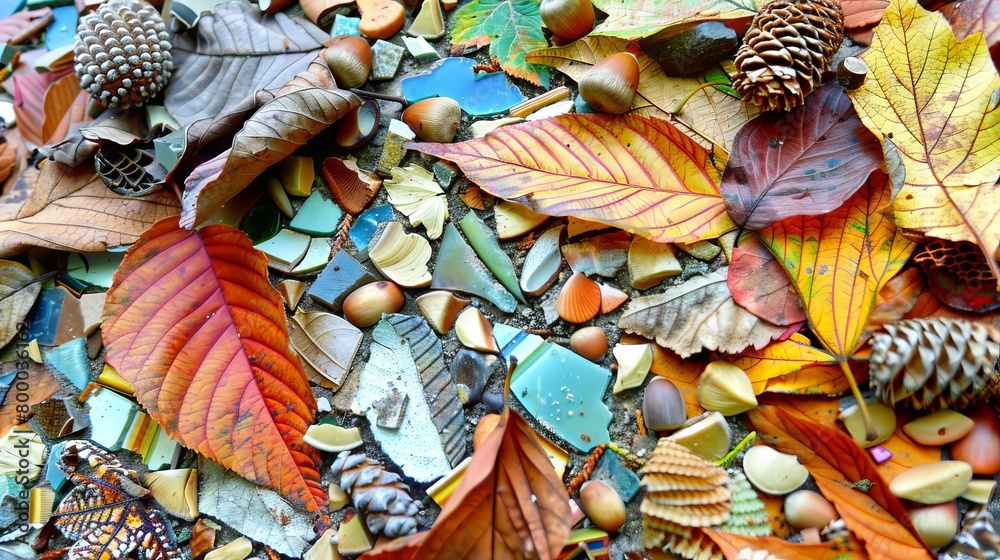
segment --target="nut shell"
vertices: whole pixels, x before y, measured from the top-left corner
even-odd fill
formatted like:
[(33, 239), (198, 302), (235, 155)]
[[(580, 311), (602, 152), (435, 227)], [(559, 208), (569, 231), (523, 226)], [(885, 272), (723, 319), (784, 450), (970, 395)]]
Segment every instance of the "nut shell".
[(629, 110), (638, 87), (640, 74), (637, 57), (630, 53), (616, 53), (600, 61), (583, 74), (578, 82), (580, 96), (590, 105), (602, 112), (612, 114), (623, 114)]
[(619, 530), (624, 524), (626, 520), (626, 510), (625, 505), (620, 496), (604, 482), (596, 480), (591, 480), (584, 484), (580, 492), (580, 504), (587, 516), (596, 526), (605, 531), (612, 532)]
[(587, 35), (593, 28), (595, 21), (595, 14), (593, 6), (590, 0), (542, 0), (540, 7), (540, 16), (545, 26), (556, 36), (566, 42), (574, 41)]
[(743, 370), (732, 364), (722, 361), (713, 361), (707, 365), (699, 379), (698, 388), (698, 399), (703, 408), (707, 410), (720, 412), (725, 416), (733, 416), (757, 407), (758, 403), (749, 378)]
[(799, 490), (788, 495), (784, 502), (784, 510), (786, 519), (791, 526), (800, 531), (809, 528), (823, 529), (832, 522), (838, 519), (839, 515), (833, 505), (820, 494), (809, 490)]
[(972, 477), (972, 469), (970, 465), (962, 461), (951, 460), (917, 465), (906, 470), (894, 477), (889, 483), (889, 491), (896, 497), (924, 504), (935, 504), (947, 502), (953, 500), (966, 491), (968, 484)]
[(671, 381), (661, 377), (656, 377), (648, 383), (644, 391), (642, 408), (644, 421), (648, 429), (655, 431), (673, 429), (683, 424), (686, 419), (686, 406), (678, 389)]
[(334, 38), (324, 53), (324, 58), (340, 88), (358, 88), (366, 82), (372, 67), (372, 54), (370, 46), (366, 40), (357, 36), (339, 36)]
[(959, 527), (959, 512), (956, 500), (940, 504), (915, 508), (908, 510), (914, 527), (921, 538), (929, 548), (937, 548), (945, 546), (955, 537)]
[(343, 312), (345, 319), (356, 327), (365, 328), (372, 326), (380, 321), (383, 313), (395, 313), (403, 307), (404, 297), (402, 290), (395, 283), (387, 281), (378, 281), (362, 286), (350, 294), (343, 302)]
[(446, 97), (437, 97), (419, 101), (411, 105), (402, 113), (401, 120), (408, 125), (421, 140), (432, 142), (452, 142), (462, 118), (462, 109), (456, 100)]
[(573, 351), (582, 356), (592, 361), (601, 361), (605, 356), (609, 347), (606, 335), (602, 328), (595, 326), (581, 328), (572, 334), (570, 338), (570, 346)]
[(761, 445), (752, 448), (745, 453), (743, 464), (744, 472), (750, 482), (760, 491), (774, 495), (784, 495), (797, 489), (805, 482), (809, 475), (807, 469), (799, 463), (796, 456), (782, 453), (770, 447)]

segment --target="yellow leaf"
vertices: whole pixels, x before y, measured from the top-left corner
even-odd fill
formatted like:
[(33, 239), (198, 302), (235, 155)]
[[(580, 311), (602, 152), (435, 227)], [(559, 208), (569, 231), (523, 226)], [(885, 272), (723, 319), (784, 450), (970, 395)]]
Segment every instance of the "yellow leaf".
[[(759, 350), (748, 348), (732, 362), (746, 372), (751, 381), (755, 394), (759, 394), (766, 391), (779, 392), (833, 393), (846, 390), (847, 386), (819, 382), (824, 381), (842, 380), (842, 372), (837, 368), (830, 368), (829, 365), (836, 364), (836, 358), (824, 350), (813, 347), (801, 335), (795, 334), (790, 339), (773, 343)], [(832, 376), (827, 373), (832, 369)], [(819, 368), (815, 366), (828, 366)]]
[(437, 239), (442, 235), (445, 221), (448, 217), (447, 203), (443, 191), (430, 172), (420, 166), (408, 166), (403, 168), (397, 167), (392, 168), (392, 179), (384, 182), (389, 201), (396, 209), (409, 217), (411, 226), (424, 225), (430, 239)]
[(996, 275), (1000, 277), (994, 254), (1000, 244), (1000, 222), (995, 209), (1000, 206), (1000, 189), (996, 185), (1000, 170), (1000, 76), (992, 63), (983, 35), (976, 33), (958, 42), (944, 16), (924, 10), (915, 0), (891, 0), (880, 25), (876, 28), (870, 49), (861, 55), (872, 70), (864, 86), (849, 93), (864, 124), (881, 139), (894, 180), (894, 188), (900, 190), (893, 201), (896, 221), (900, 227), (933, 237), (975, 242), (982, 248)]

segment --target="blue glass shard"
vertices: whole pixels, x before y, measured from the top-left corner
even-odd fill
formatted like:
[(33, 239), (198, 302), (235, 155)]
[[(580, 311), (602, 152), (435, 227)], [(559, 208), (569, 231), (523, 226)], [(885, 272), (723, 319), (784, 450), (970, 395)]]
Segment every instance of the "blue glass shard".
[(45, 46), (50, 51), (60, 47), (74, 44), (77, 35), (78, 13), (76, 6), (72, 4), (53, 8), (54, 20), (46, 27), (45, 40)]
[(368, 209), (358, 216), (354, 223), (349, 230), (349, 237), (351, 241), (359, 250), (358, 258), (363, 260), (367, 258), (367, 248), (375, 232), (380, 224), (388, 222), (393, 219), (393, 210), (391, 205), (387, 204)]
[(358, 287), (377, 280), (352, 257), (344, 251), (340, 249), (306, 293), (317, 301), (329, 307), (336, 313), (340, 313), (344, 299)]
[(594, 469), (590, 479), (604, 482), (616, 492), (626, 504), (640, 491), (640, 479), (632, 470), (624, 466), (618, 458), (615, 453), (604, 453)]
[(50, 346), (55, 345), (59, 327), (59, 322), (62, 311), (64, 300), (68, 292), (59, 288), (43, 290), (36, 301), (30, 321), (29, 340), (37, 339), (39, 345)]
[(81, 391), (85, 389), (89, 381), (90, 371), (90, 366), (88, 358), (85, 338), (77, 338), (46, 352), (43, 357), (46, 366), (59, 372), (65, 376)]
[(6, 18), (23, 9), (26, 4), (26, 0), (6, 0), (0, 4), (0, 18)]
[(495, 304), (498, 308), (507, 313), (511, 313), (517, 308), (517, 301), (494, 277), (469, 244), (462, 238), (454, 224), (450, 223), (446, 227), (438, 253), (433, 274), (431, 288), (438, 289), (459, 291), (485, 299)]
[(457, 57), (447, 59), (437, 68), (429, 74), (406, 78), (401, 81), (402, 93), (407, 102), (411, 103), (424, 99), (441, 96), (455, 99), (464, 111), (475, 117), (500, 114), (526, 99), (519, 89), (508, 81), (504, 73), (489, 74), (477, 79), (473, 69), (477, 62), (473, 59)]

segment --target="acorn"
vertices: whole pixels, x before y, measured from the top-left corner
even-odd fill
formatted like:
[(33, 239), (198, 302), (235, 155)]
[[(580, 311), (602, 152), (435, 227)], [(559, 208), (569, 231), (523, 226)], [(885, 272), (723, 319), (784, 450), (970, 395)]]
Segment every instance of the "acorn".
[(372, 54), (371, 49), (367, 41), (361, 37), (357, 36), (344, 35), (335, 37), (324, 52), (324, 58), (340, 88), (355, 88), (364, 84), (367, 80), (372, 67)]
[(421, 140), (432, 142), (452, 142), (462, 117), (462, 109), (456, 100), (446, 97), (437, 97), (419, 101), (411, 105), (402, 113), (401, 120), (408, 125)]
[(80, 19), (74, 51), (74, 71), (80, 82), (80, 87), (103, 105), (125, 109), (139, 106), (165, 89), (174, 68), (170, 52), (169, 34), (158, 11), (144, 0), (111, 0)]
[(656, 377), (648, 383), (644, 391), (642, 409), (644, 421), (648, 429), (656, 431), (674, 429), (682, 425), (687, 420), (685, 403), (677, 387), (666, 378)]
[(589, 519), (599, 528), (605, 531), (612, 532), (616, 531), (622, 527), (626, 520), (626, 507), (620, 496), (604, 482), (597, 480), (590, 480), (583, 485), (580, 492), (580, 504)]
[(578, 83), (580, 96), (590, 105), (602, 112), (612, 114), (623, 114), (630, 109), (638, 87), (640, 72), (637, 57), (631, 53), (624, 52), (614, 54), (600, 61), (583, 73)]
[(570, 338), (570, 346), (573, 351), (582, 356), (592, 361), (601, 361), (605, 356), (609, 347), (606, 334), (601, 327), (593, 326), (582, 328), (573, 333)]
[(380, 321), (383, 313), (393, 313), (401, 309), (404, 303), (404, 296), (401, 289), (395, 283), (388, 281), (377, 281), (362, 286), (350, 294), (343, 302), (343, 314), (345, 319), (353, 325), (359, 328), (366, 328), (374, 325)]
[(593, 6), (590, 0), (542, 0), (540, 7), (540, 13), (543, 24), (555, 35), (566, 42), (572, 42), (589, 34), (595, 24), (595, 14)]
[(810, 490), (798, 490), (788, 495), (785, 499), (783, 507), (786, 519), (791, 526), (800, 531), (807, 528), (822, 529), (840, 517), (833, 505), (820, 494)]
[(959, 526), (959, 511), (955, 500), (940, 504), (913, 508), (908, 510), (912, 523), (918, 534), (929, 548), (938, 548), (947, 545), (957, 534)]

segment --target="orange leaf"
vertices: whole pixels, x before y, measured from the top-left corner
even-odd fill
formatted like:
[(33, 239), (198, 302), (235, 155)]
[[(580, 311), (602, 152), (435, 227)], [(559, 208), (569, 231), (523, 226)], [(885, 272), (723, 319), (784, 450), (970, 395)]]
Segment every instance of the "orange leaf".
[[(71, 105), (76, 93), (68, 100), (61, 94), (54, 95), (51, 105), (47, 103), (47, 93), (50, 87), (61, 81), (64, 85), (56, 90), (66, 87), (66, 83), (78, 81), (71, 68), (59, 72), (39, 74), (36, 71), (13, 77), (14, 91), (14, 110), (18, 128), (25, 141), (36, 146), (43, 146), (47, 141), (45, 123), (47, 118), (56, 119), (55, 124), (59, 123)], [(48, 131), (52, 132), (52, 124)]]
[(942, 458), (942, 447), (929, 447), (918, 444), (902, 431), (902, 426), (912, 418), (908, 415), (898, 417), (898, 426), (893, 435), (881, 445), (894, 454), (888, 461), (878, 465), (878, 471), (886, 480), (890, 480), (903, 471), (917, 465), (934, 462), (939, 462)]
[[(836, 358), (823, 350), (812, 347), (803, 336), (796, 334), (787, 340), (775, 342), (759, 350), (749, 347), (738, 357), (730, 361), (745, 371), (750, 379), (755, 393), (759, 394), (766, 391), (788, 392), (832, 393), (846, 390), (847, 386), (834, 385), (834, 391), (828, 391), (831, 387), (821, 386), (815, 374), (820, 374), (821, 378), (827, 378), (826, 370), (835, 371), (834, 379), (842, 378), (841, 369), (828, 367), (818, 368), (814, 366), (836, 364)], [(800, 372), (807, 378), (802, 384), (794, 381)]]
[(748, 537), (724, 532), (709, 528), (700, 529), (715, 542), (721, 548), (727, 559), (736, 560), (739, 556), (739, 551), (745, 549), (756, 551), (766, 551), (776, 557), (791, 559), (798, 558), (807, 558), (811, 560), (867, 560), (868, 556), (864, 552), (861, 544), (852, 535), (846, 538), (823, 542), (819, 544), (791, 543), (774, 536), (766, 537)]
[(557, 557), (569, 534), (571, 521), (567, 495), (533, 429), (516, 413), (505, 408), (500, 422), (474, 453), (465, 475), (429, 531), (395, 540), (362, 556), (363, 560), (449, 560), (490, 558), (499, 559), (535, 558), (539, 560), (551, 560)]
[(489, 193), (507, 199), (524, 198), (533, 210), (549, 215), (568, 216), (605, 223), (662, 242), (689, 242), (714, 238), (735, 227), (725, 210), (718, 186), (726, 161), (722, 154), (707, 151), (667, 122), (629, 115), (618, 117), (588, 114), (563, 116), (499, 128), (485, 137), (454, 144), (422, 143), (406, 145), (416, 150), (455, 162), (469, 178)]
[[(763, 406), (748, 412), (748, 420), (767, 442), (782, 452), (796, 455), (813, 477), (824, 496), (832, 502), (848, 527), (864, 545), (872, 560), (929, 559), (934, 558), (917, 535), (907, 512), (899, 500), (888, 491), (888, 485), (878, 472), (871, 457), (845, 433), (835, 428), (799, 418), (777, 407)], [(866, 479), (873, 484), (867, 493), (852, 488), (853, 483)]]
[(888, 4), (888, 0), (841, 0), (841, 4), (843, 11), (845, 28), (849, 30), (857, 29), (879, 23)]
[(49, 86), (45, 93), (44, 100), (44, 118), (42, 124), (42, 138), (44, 144), (54, 144), (64, 139), (69, 130), (70, 126), (73, 122), (82, 122), (87, 119), (87, 106), (90, 100), (90, 95), (80, 89), (79, 80), (75, 74), (71, 73), (64, 76)]
[(918, 297), (926, 286), (923, 275), (918, 268), (910, 268), (905, 270), (891, 280), (879, 291), (874, 308), (868, 320), (868, 330), (873, 331), (878, 330), (882, 325), (904, 319), (906, 315), (915, 305)]
[(282, 299), (267, 280), (267, 257), (252, 248), (250, 240), (240, 231), (225, 225), (213, 225), (196, 232), (179, 229), (177, 217), (159, 220), (129, 249), (107, 295), (102, 331), (107, 349), (105, 360), (135, 387), (136, 398), (173, 439), (260, 485), (273, 488), (310, 512), (326, 511), (326, 496), (319, 480), (319, 452), (302, 442), (302, 435), (314, 419), (316, 404), (299, 359), (290, 348)]

